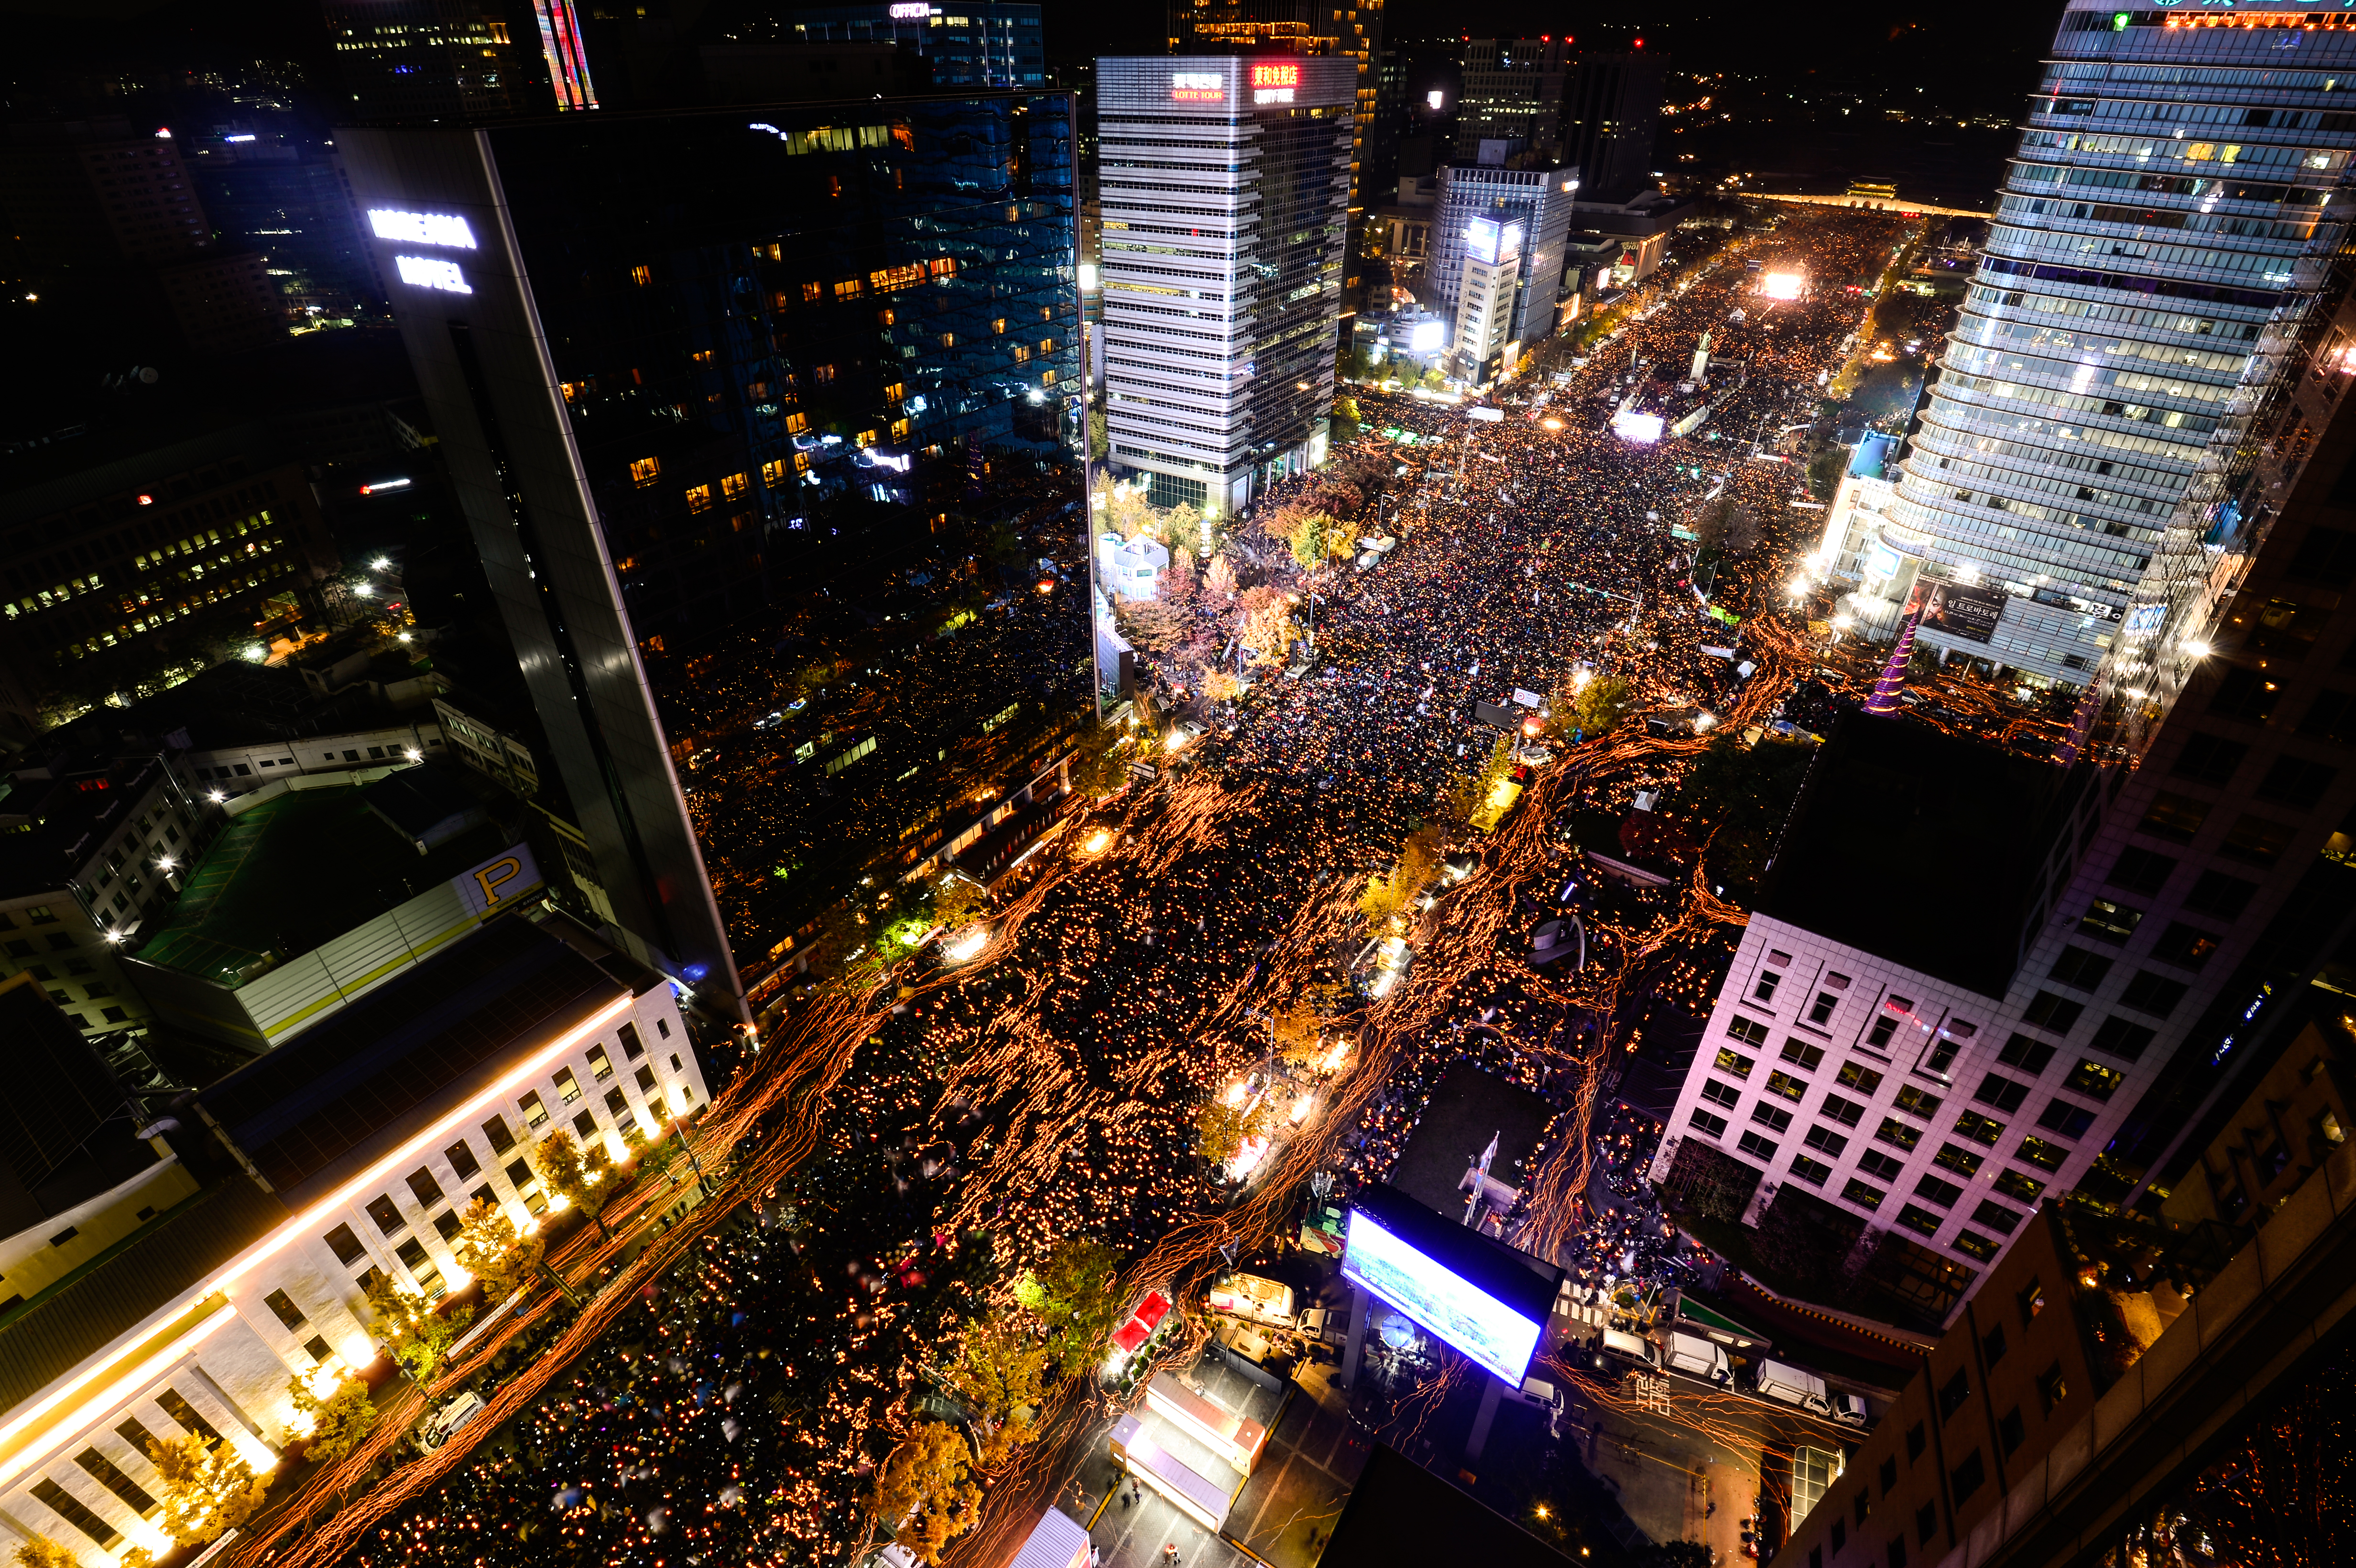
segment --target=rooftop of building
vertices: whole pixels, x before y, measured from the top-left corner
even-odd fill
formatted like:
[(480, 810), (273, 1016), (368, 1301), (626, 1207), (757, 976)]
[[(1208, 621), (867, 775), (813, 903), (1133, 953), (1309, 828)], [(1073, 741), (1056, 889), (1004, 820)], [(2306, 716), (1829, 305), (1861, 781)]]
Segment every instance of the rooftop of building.
[(308, 686), (295, 668), (231, 660), (209, 667), (182, 682), (124, 708), (101, 707), (41, 736), (14, 764), (18, 768), (44, 765), (43, 759), (80, 752), (94, 756), (151, 754), (166, 749), (207, 751), (407, 723), (411, 716), (383, 709), (363, 687), (324, 697)]
[(78, 747), (37, 760), (19, 759), (20, 766), (0, 782), (0, 825), (19, 830), (0, 832), (0, 900), (59, 891), (167, 772), (159, 755), (123, 756), (98, 748)]
[[(14, 1408), (203, 1281), (298, 1211), (457, 1106), (484, 1096), (520, 1055), (560, 1037), (632, 988), (592, 961), (598, 944), (509, 917), (364, 997), (317, 1027), (202, 1091), (194, 1100), (269, 1183), (270, 1191), (240, 1170), (221, 1176), (26, 1302), (0, 1313), (0, 1409)], [(204, 1120), (191, 1107), (177, 1137), (207, 1138)]]
[(419, 854), (412, 839), (373, 808), (372, 790), (354, 784), (290, 791), (244, 809), (185, 874), (181, 898), (170, 919), (136, 950), (139, 960), (231, 988), (393, 908), (507, 848), (515, 839), (496, 822), (479, 821)]
[(1466, 1492), (1384, 1444), (1376, 1443), (1323, 1549), (1322, 1561), (1344, 1568), (1415, 1562), (1569, 1565), (1571, 1560)]
[(574, 946), (520, 917), (509, 915), (401, 976), (196, 1095), (197, 1105), (290, 1210), (303, 1207), (457, 1106), (487, 1094), (520, 1055), (574, 1029), (631, 991)]
[(1878, 432), (1867, 432), (1858, 442), (1847, 473), (1851, 476), (1877, 479), (1883, 478), (1892, 453), (1898, 443), (1898, 438)]
[(138, 1130), (127, 1098), (90, 1042), (27, 972), (0, 982), (0, 1040), (7, 1040), (13, 1093), (0, 1099), (0, 1235), (14, 1234), (66, 1211), (136, 1176), (160, 1157), (150, 1145), (131, 1136)]
[(2082, 781), (2080, 773), (1992, 749), (1911, 720), (1851, 713), (1819, 751), (1782, 830), (1758, 903), (1761, 913), (1987, 997), (2002, 997), (2019, 961), (2023, 925), (2049, 845)]
[(0, 1316), (0, 1408), (17, 1409), (54, 1381), (172, 1301), (284, 1221), (287, 1211), (241, 1174), (220, 1179), (184, 1200), (34, 1297)]

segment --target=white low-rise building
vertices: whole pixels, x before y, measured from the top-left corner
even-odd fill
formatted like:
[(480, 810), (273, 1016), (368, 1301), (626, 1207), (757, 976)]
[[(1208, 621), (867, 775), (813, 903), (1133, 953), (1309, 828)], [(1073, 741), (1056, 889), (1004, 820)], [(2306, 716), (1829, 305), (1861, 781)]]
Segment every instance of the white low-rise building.
[(1108, 532), (1098, 536), (1098, 575), (1101, 582), (1125, 602), (1136, 603), (1158, 598), (1160, 574), (1169, 568), (1170, 549), (1147, 536), (1123, 541), (1119, 534)]
[[(261, 1475), (278, 1467), (294, 1416), (290, 1379), (381, 1365), (364, 1298), (380, 1274), (434, 1298), (469, 1283), (451, 1250), (466, 1206), (486, 1200), (528, 1228), (552, 1205), (526, 1150), (561, 1126), (625, 1159), (705, 1106), (709, 1095), (670, 985), (557, 916), (538, 926), (519, 915), (506, 918), (201, 1092), (145, 1146), (120, 1124), (118, 1101), (49, 1139), (59, 1163), (84, 1162), (80, 1218), (37, 1211), (59, 1179), (37, 1169), (0, 1177), (0, 1210), (20, 1231), (0, 1252), (13, 1260), (28, 1236), (57, 1249), (77, 1246), (76, 1225), (112, 1250), (0, 1307), (0, 1532), (59, 1541), (91, 1568), (107, 1568), (130, 1545), (160, 1554), (169, 1544), (151, 1516), (164, 1488), (146, 1445), (192, 1434), (226, 1441)], [(103, 1090), (93, 1083), (44, 1108), (61, 1123)], [(23, 985), (0, 991), (0, 1018), (46, 1004)], [(68, 1064), (49, 1074), (80, 1083), (93, 1064)], [(52, 1017), (49, 1035), (72, 1036)]]

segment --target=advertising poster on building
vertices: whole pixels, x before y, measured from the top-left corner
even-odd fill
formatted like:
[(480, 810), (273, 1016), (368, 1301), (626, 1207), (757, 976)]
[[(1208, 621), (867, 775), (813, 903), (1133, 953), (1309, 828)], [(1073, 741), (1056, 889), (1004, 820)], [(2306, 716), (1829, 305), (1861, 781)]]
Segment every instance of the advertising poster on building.
[(1984, 644), (1989, 643), (2000, 619), (2008, 594), (1999, 589), (1922, 579), (1917, 585), (1922, 610), (1921, 628)]

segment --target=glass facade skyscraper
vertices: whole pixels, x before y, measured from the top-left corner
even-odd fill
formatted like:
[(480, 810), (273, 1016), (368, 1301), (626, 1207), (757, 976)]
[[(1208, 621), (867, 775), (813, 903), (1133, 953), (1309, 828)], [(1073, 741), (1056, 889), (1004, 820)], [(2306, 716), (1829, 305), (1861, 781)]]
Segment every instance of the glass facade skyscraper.
[(1069, 96), (993, 94), (673, 113), (573, 115), (463, 131), (356, 128), (340, 133), (394, 293), (394, 306), (549, 746), (566, 810), (589, 841), (621, 927), (690, 982), (739, 997), (809, 943), (816, 923), (864, 879), (886, 888), (958, 851), (979, 817), (1028, 786), (1093, 698), (1086, 633), (1085, 585), (1073, 409), (1080, 383)]
[(769, 37), (811, 42), (852, 41), (899, 42), (926, 58), (935, 87), (1037, 88), (1046, 82), (1041, 5), (1014, 0), (975, 0), (971, 3), (922, 6), (902, 3), (805, 8), (791, 13), (790, 19), (748, 18), (732, 31), (750, 40)]
[(1322, 462), (1333, 392), (1354, 127), (1355, 63), (1342, 56), (1176, 56), (1098, 61), (1102, 304), (1109, 456), (1116, 468), (1146, 475), (1156, 504), (1207, 507), (1223, 516), (1244, 505), (1267, 479)]
[(2103, 671), (2133, 712), (2161, 712), (2206, 644), (2219, 603), (2238, 581), (2276, 505), (2284, 473), (2311, 439), (2287, 398), (2344, 283), (2341, 209), (2356, 130), (2356, 30), (2296, 4), (2121, 10), (2075, 0), (2065, 14), (2003, 188), (1988, 243), (1923, 409), (1856, 604), (1867, 619), (1891, 627), (1919, 579), (1969, 613), (1927, 618), (1919, 641), (2074, 687)]

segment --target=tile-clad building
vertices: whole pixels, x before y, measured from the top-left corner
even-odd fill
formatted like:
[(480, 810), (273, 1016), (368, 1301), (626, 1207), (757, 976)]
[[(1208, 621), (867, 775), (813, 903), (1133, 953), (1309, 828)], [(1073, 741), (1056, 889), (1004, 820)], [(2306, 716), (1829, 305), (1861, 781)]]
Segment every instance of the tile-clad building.
[(290, 1418), (289, 1377), (369, 1368), (378, 1360), (364, 1297), (377, 1275), (436, 1297), (467, 1282), (449, 1249), (461, 1210), (481, 1198), (529, 1227), (549, 1204), (524, 1150), (562, 1125), (625, 1156), (703, 1108), (709, 1095), (669, 986), (573, 929), (509, 918), (201, 1093), (167, 1130), (166, 1182), (144, 1169), (84, 1205), (102, 1223), (127, 1231), (129, 1242), (0, 1314), (0, 1511), (21, 1533), (47, 1535), (97, 1568), (127, 1545), (166, 1550), (147, 1502), (163, 1489), (145, 1446), (190, 1433), (227, 1442), (260, 1474), (278, 1467)]
[(1098, 60), (1102, 298), (1108, 432), (1112, 464), (1148, 476), (1154, 502), (1231, 514), (1269, 482), (1323, 462), (1333, 390), (1347, 223), (1353, 66), (1334, 57), (1178, 55)]
[[(2335, 1426), (2281, 1419), (2282, 1402), (2346, 1382), (2356, 1275), (2356, 1157), (2344, 1141), (2321, 1140), (2294, 1164), (2295, 1177), (2240, 1226), (2189, 1211), (2153, 1220), (2072, 1192), (2048, 1202), (2005, 1254), (1815, 1509), (1795, 1523), (1777, 1559), (1815, 1568), (2005, 1568), (2124, 1562), (2188, 1522), (2187, 1492), (2208, 1491), (2260, 1451), (2293, 1470), (2337, 1460)], [(2311, 1050), (2344, 1054), (2348, 1037), (2338, 992), (2304, 987), (2289, 1058), (2304, 1065)], [(2263, 1083), (2225, 1115), (2212, 1162), (2253, 1123), (2265, 1125), (2279, 1109), (2276, 1083)], [(2293, 1517), (2298, 1505), (2264, 1480), (2277, 1518)]]
[(2158, 1063), (2110, 1035), (2067, 1052), (2047, 1004), (2019, 1005), (2014, 977), (2046, 925), (2045, 880), (2070, 860), (2077, 825), (2096, 819), (2104, 779), (2091, 765), (2067, 770), (2001, 753), (1905, 720), (1851, 715), (1825, 744), (1794, 807), (1651, 1171), (1661, 1183), (1678, 1167), (1737, 1161), (1751, 1224), (1784, 1189), (1829, 1202), (1849, 1223), (1888, 1232), (1887, 1248), (1904, 1264), (1896, 1310), (1935, 1328), (1951, 1316), (2045, 1192), (2076, 1183)]

